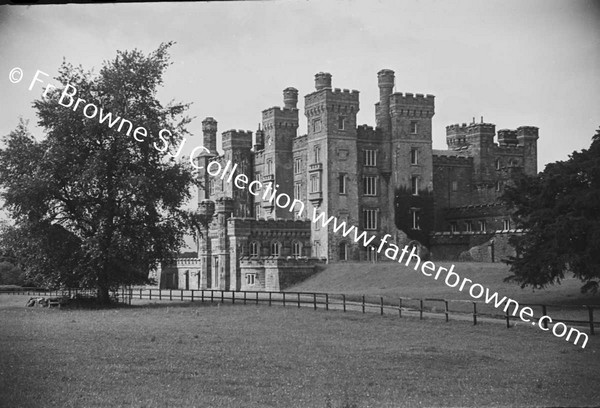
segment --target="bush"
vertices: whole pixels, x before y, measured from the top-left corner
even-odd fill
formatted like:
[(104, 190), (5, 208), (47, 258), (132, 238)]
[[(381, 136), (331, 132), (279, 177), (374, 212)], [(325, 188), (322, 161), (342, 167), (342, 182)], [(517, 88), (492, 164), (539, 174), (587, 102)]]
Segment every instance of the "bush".
[(23, 272), (19, 268), (8, 262), (0, 262), (0, 284), (5, 285), (17, 285), (22, 286), (25, 282), (25, 277)]

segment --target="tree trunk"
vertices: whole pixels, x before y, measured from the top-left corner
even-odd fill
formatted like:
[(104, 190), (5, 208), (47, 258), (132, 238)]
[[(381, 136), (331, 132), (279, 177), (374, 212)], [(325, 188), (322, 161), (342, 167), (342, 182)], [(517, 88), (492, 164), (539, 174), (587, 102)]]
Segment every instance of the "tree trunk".
[(110, 302), (110, 296), (108, 287), (98, 287), (97, 292), (97, 300), (99, 304), (104, 305), (108, 305)]

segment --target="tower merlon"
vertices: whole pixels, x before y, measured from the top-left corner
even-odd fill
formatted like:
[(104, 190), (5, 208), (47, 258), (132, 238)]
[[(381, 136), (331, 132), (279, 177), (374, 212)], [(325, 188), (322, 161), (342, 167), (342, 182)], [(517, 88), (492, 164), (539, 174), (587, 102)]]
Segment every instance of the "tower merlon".
[(539, 137), (539, 129), (538, 127), (530, 126), (522, 126), (517, 128), (517, 138), (524, 138), (533, 139), (537, 140)]
[(332, 79), (332, 75), (329, 73), (324, 72), (320, 72), (315, 75), (315, 87), (317, 91), (324, 89), (325, 89), (331, 88)]

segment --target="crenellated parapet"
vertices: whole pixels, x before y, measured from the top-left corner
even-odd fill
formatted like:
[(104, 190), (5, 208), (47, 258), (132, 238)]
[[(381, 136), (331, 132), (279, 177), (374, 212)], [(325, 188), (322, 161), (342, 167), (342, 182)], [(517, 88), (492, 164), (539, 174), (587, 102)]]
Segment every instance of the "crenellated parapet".
[(420, 118), (432, 118), (435, 113), (435, 96), (429, 94), (395, 93), (390, 96), (390, 111), (392, 115), (396, 115)]
[(223, 150), (240, 149), (246, 149), (250, 150), (252, 147), (252, 139), (253, 131), (239, 130), (232, 129), (222, 133), (222, 144)]
[(439, 155), (433, 154), (433, 163), (434, 167), (439, 166), (468, 167), (473, 167), (473, 157), (467, 156), (457, 156)]

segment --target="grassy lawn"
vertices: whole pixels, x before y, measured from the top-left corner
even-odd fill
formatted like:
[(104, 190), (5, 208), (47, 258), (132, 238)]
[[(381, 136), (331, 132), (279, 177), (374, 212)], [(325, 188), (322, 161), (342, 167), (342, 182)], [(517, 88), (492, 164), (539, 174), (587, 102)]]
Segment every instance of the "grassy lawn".
[(600, 403), (600, 342), (592, 337), (585, 350), (545, 333), (522, 325), (508, 330), (491, 325), (473, 326), (465, 322), (422, 321), (393, 317), (331, 311), (247, 305), (219, 305), (166, 302), (105, 310), (67, 310), (23, 307), (27, 296), (0, 295), (0, 405), (10, 407), (99, 407), (110, 406), (161, 407), (317, 407), (490, 406), (590, 406)]

